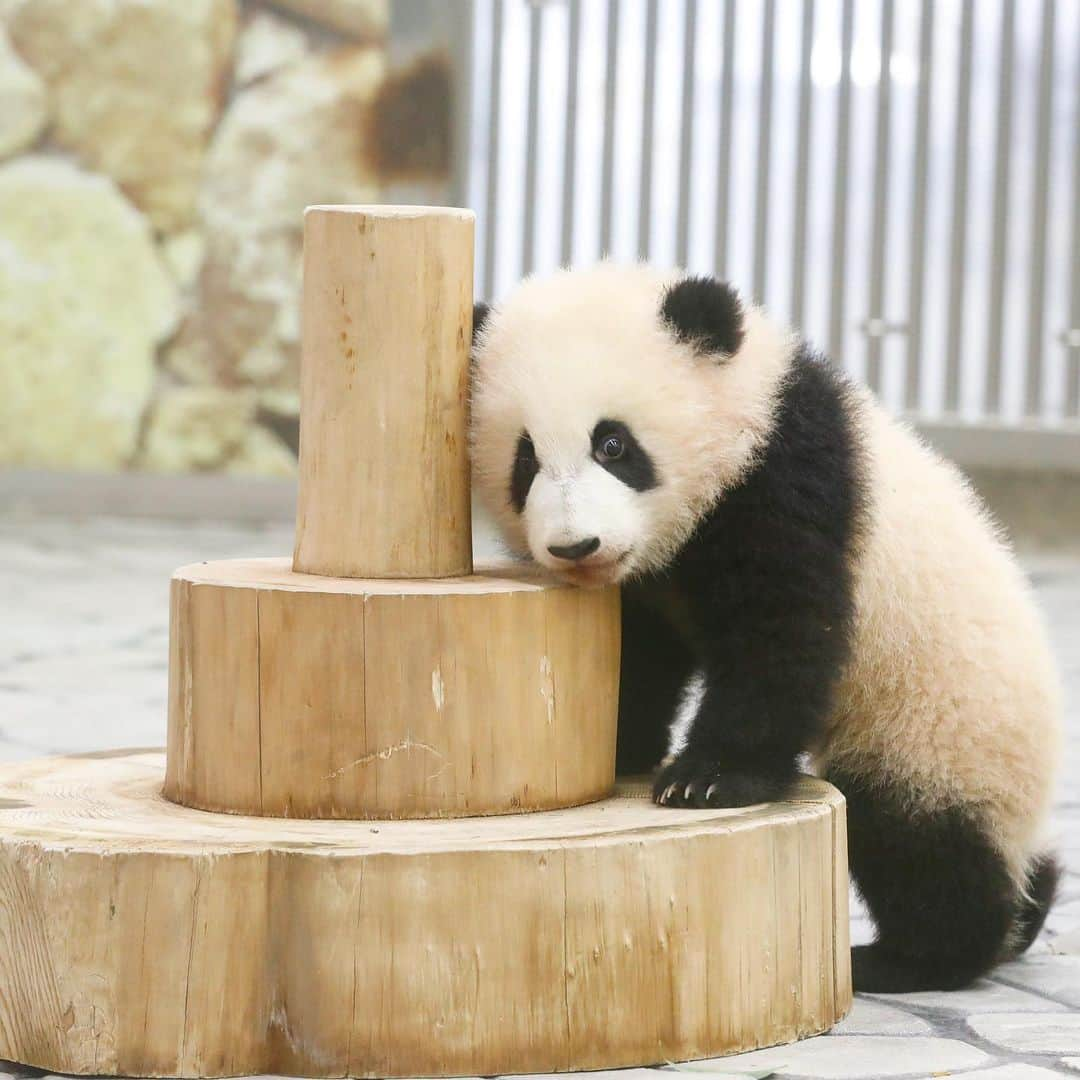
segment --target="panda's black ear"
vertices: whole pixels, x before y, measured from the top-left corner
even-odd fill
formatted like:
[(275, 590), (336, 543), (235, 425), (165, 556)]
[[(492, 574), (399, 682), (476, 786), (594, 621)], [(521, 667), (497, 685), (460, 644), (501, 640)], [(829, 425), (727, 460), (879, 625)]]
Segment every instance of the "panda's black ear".
[(737, 294), (731, 286), (712, 277), (697, 276), (685, 278), (668, 288), (664, 293), (660, 313), (662, 321), (669, 327), (679, 341), (689, 344), (707, 354), (719, 354), (718, 358), (730, 356), (738, 351), (744, 336), (743, 307)]
[(491, 310), (490, 305), (481, 301), (474, 303), (473, 309), (472, 346), (475, 347), (479, 335), (487, 320)]

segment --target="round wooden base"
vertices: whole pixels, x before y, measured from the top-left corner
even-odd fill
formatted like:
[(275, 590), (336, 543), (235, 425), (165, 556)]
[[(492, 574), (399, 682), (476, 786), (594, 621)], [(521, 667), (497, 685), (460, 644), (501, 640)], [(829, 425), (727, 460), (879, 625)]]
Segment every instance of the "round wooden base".
[(341, 579), (292, 572), (288, 559), (251, 559), (197, 564), (176, 570), (172, 581), (167, 797), (190, 807), (235, 813), (308, 818), (395, 818), (495, 814), (578, 805), (608, 795), (614, 782), (621, 614), (617, 589), (581, 590), (541, 577), (534, 568), (507, 564), (461, 578), (429, 580)]
[(808, 780), (792, 802), (734, 812), (658, 809), (640, 784), (592, 806), (538, 814), (436, 821), (338, 822), (226, 817), (180, 807), (160, 797), (164, 762), (159, 752), (133, 751), (5, 765), (0, 776), (0, 1056), (59, 1073), (196, 1077), (272, 1072), (321, 1077), (442, 1076), (607, 1068), (704, 1057), (784, 1042), (826, 1030), (850, 1005), (844, 800), (826, 783)]

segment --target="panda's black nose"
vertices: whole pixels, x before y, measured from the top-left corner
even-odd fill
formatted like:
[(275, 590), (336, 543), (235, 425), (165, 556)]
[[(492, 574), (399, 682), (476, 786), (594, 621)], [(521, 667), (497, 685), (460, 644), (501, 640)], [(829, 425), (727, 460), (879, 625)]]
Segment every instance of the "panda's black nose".
[(581, 559), (595, 552), (600, 546), (600, 537), (591, 537), (569, 545), (550, 545), (548, 549), (549, 553), (557, 558), (573, 561)]

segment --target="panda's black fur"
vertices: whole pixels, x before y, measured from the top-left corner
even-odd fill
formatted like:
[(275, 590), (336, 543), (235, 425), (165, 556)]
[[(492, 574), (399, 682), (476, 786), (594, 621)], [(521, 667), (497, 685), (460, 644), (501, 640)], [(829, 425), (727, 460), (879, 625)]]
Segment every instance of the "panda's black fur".
[[(655, 772), (654, 797), (668, 806), (743, 805), (783, 798), (799, 775), (799, 757), (822, 742), (835, 689), (852, 647), (854, 569), (863, 537), (868, 498), (866, 461), (848, 382), (805, 345), (797, 348), (778, 395), (773, 435), (739, 481), (701, 518), (689, 539), (665, 567), (623, 584), (623, 655), (617, 767), (623, 773)], [(860, 991), (895, 992), (964, 986), (1002, 959), (1027, 947), (1037, 934), (1053, 899), (1058, 870), (1052, 857), (1033, 862), (1026, 896), (1019, 893), (1002, 857), (977, 820), (958, 807), (920, 814), (907, 792), (838, 766), (826, 775), (847, 798), (851, 873), (878, 926), (877, 942), (853, 949), (853, 983)], [(717, 364), (738, 350), (743, 333), (741, 304), (726, 284), (693, 277), (668, 288), (659, 315), (678, 339), (715, 355)], [(703, 694), (683, 745), (668, 759), (668, 724), (693, 673), (703, 677)]]

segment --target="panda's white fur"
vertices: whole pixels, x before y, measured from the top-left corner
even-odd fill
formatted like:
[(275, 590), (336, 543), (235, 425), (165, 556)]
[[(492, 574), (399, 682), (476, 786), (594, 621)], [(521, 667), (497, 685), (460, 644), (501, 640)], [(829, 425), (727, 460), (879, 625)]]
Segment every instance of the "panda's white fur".
[[(778, 397), (793, 361), (797, 340), (753, 308), (744, 309), (744, 339), (734, 356), (719, 364), (670, 332), (657, 315), (665, 291), (680, 275), (647, 268), (604, 263), (595, 268), (526, 281), (497, 308), (475, 342), (472, 451), (477, 488), (513, 548), (584, 584), (626, 580), (665, 567), (702, 518), (751, 469), (770, 440), (785, 437), (774, 428)], [(870, 788), (903, 792), (914, 813), (956, 808), (981, 823), (1020, 893), (1043, 847), (1061, 741), (1059, 686), (1043, 626), (1022, 573), (1003, 538), (961, 475), (862, 391), (851, 387), (846, 403), (858, 438), (866, 500), (853, 569), (854, 609), (851, 656), (839, 679), (827, 725), (812, 750), (817, 769), (859, 775)], [(588, 434), (601, 415), (628, 418), (663, 480), (650, 491), (634, 492), (607, 473), (592, 457)], [(521, 431), (530, 433), (541, 467), (520, 515), (508, 503), (506, 485)], [(582, 565), (569, 568), (546, 549), (584, 535), (601, 537), (601, 548)], [(693, 720), (685, 706), (681, 724), (683, 737)]]

